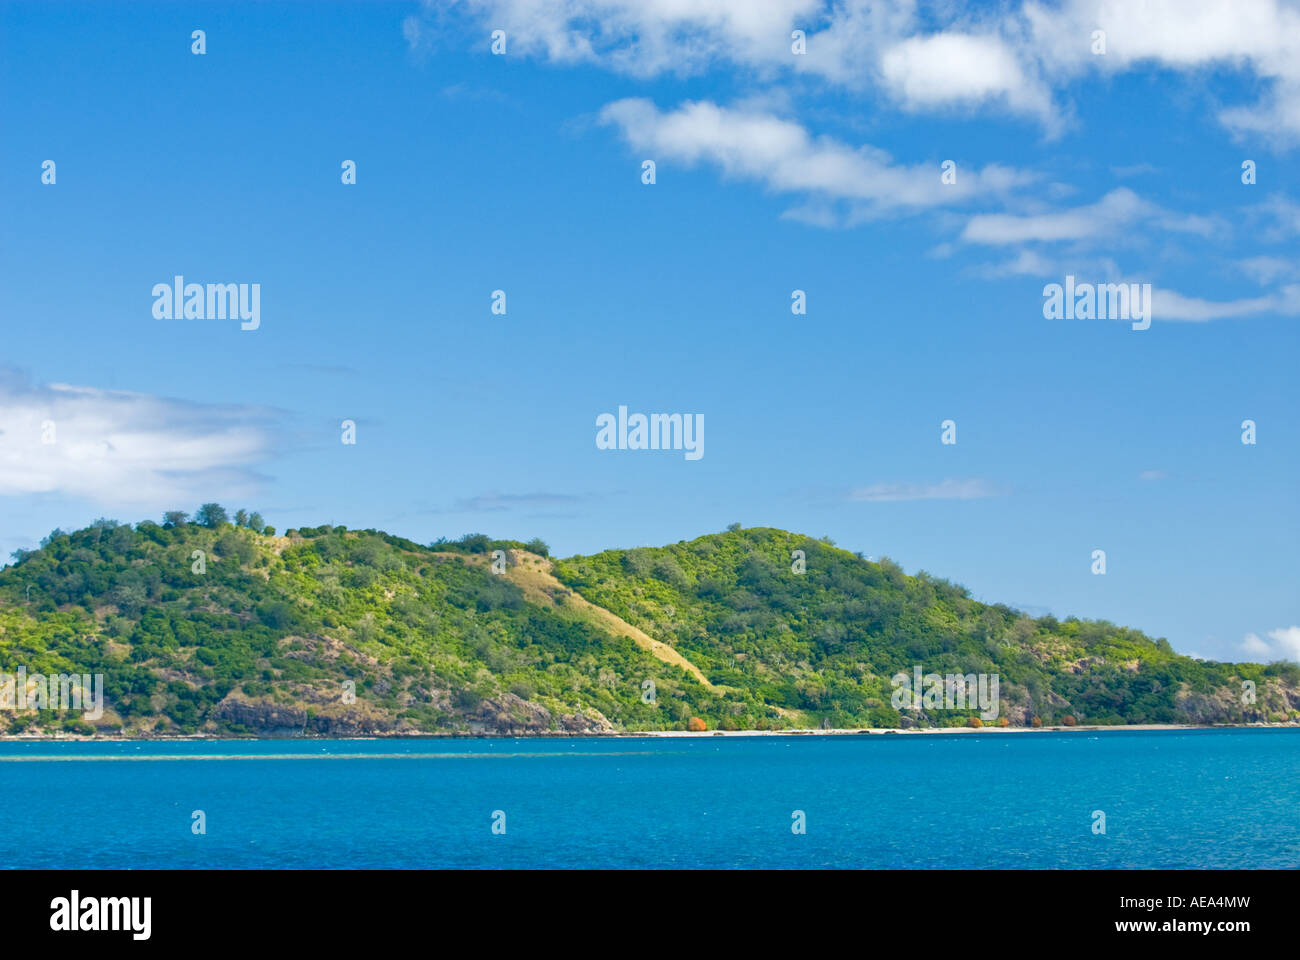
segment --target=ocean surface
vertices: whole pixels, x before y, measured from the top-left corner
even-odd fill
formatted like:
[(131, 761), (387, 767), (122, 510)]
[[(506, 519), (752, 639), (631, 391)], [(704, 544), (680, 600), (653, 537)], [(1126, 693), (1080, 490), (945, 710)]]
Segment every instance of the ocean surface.
[[(1221, 731), (677, 738), (0, 743), (0, 864), (5, 868), (891, 868), (1300, 868), (1300, 729)], [(207, 833), (195, 834), (193, 812), (202, 810)], [(1105, 834), (1094, 833), (1095, 811), (1105, 812)], [(807, 832), (795, 833), (799, 810)]]

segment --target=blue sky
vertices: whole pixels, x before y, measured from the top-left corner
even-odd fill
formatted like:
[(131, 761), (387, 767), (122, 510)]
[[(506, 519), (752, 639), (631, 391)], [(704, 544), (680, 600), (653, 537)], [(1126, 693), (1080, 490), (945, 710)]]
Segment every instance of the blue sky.
[[(388, 530), (421, 541), (471, 532), (547, 541), (561, 554), (688, 539), (735, 522), (793, 529), (959, 581), (980, 599), (1131, 624), (1205, 658), (1267, 660), (1300, 656), (1297, 327), (1300, 311), (1300, 11), (1295, 3), (1001, 4), (966, 12), (953, 5), (566, 1), (544, 7), (497, 0), (446, 4), (6, 4), (0, 7), (3, 354), (0, 365), (0, 551), (106, 516), (135, 521), (209, 500), (257, 509), (278, 529), (329, 522)], [(703, 415), (706, 453), (597, 450), (595, 417), (618, 409)], [(1044, 319), (1043, 288), (1066, 278), (1153, 285), (1153, 322)], [(260, 283), (261, 322), (155, 319), (151, 289), (179, 274), (194, 283)], [(357, 421), (357, 444), (340, 443), (341, 420)], [(1107, 575), (1091, 574), (1093, 550), (1106, 550)], [(794, 289), (807, 292), (807, 315), (790, 312)], [(939, 443), (945, 419), (957, 422), (957, 444)], [(506, 54), (490, 53), (492, 30), (506, 31)], [(357, 184), (341, 184), (342, 161), (356, 161)], [(1242, 444), (1242, 420), (1257, 422), (1257, 444)], [(943, 161), (956, 162), (957, 183), (940, 183)], [(490, 312), (496, 289), (507, 294), (506, 316)], [(193, 30), (205, 30), (206, 54), (191, 53)], [(806, 31), (806, 54), (791, 52), (794, 29)], [(56, 423), (56, 443), (39, 442), (45, 419)], [(640, 182), (645, 159), (656, 161), (656, 183)], [(42, 184), (43, 161), (56, 161), (56, 183)]]

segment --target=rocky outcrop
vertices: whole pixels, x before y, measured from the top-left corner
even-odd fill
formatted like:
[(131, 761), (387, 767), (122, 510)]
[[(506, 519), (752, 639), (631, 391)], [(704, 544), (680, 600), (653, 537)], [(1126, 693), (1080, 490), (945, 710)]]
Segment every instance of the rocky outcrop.
[(559, 722), (562, 729), (567, 732), (578, 733), (607, 733), (616, 731), (614, 725), (600, 712), (593, 709), (560, 716)]
[(213, 709), (212, 719), (220, 723), (236, 724), (252, 733), (273, 737), (287, 737), (309, 735), (349, 736), (386, 734), (397, 729), (394, 719), (361, 701), (352, 704), (332, 703), (322, 704), (278, 703), (266, 698), (250, 698), (238, 693), (231, 693)]
[(549, 710), (538, 704), (525, 700), (513, 693), (506, 692), (495, 698), (485, 698), (469, 719), (470, 729), (475, 732), (489, 732), (507, 735), (521, 735), (548, 731), (552, 725), (552, 716)]

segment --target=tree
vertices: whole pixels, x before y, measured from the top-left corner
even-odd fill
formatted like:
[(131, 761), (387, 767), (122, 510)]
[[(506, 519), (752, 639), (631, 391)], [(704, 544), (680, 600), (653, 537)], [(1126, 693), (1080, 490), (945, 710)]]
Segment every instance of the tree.
[(526, 550), (533, 553), (538, 554), (544, 557), (549, 555), (549, 545), (539, 538), (534, 538), (525, 545)]
[(225, 523), (229, 522), (229, 517), (225, 509), (217, 503), (206, 503), (201, 506), (194, 516), (197, 523), (210, 529), (214, 529)]
[(169, 529), (186, 524), (189, 516), (187, 512), (174, 510), (164, 513), (163, 518), (163, 528)]
[(270, 537), (276, 536), (276, 528), (268, 525), (262, 531), (263, 535)]
[(242, 527), (248, 525), (249, 515), (245, 509), (242, 508), (236, 511), (234, 518), (235, 525)]
[(262, 531), (265, 525), (262, 517), (259, 512), (253, 511), (249, 516), (247, 522), (248, 527), (256, 531)]
[(485, 553), (490, 545), (491, 540), (487, 535), (479, 533), (467, 534), (460, 539), (460, 545), (470, 553)]
[(249, 563), (254, 557), (256, 553), (254, 546), (246, 536), (231, 529), (220, 536), (217, 540), (215, 545), (218, 556), (235, 559), (242, 565)]

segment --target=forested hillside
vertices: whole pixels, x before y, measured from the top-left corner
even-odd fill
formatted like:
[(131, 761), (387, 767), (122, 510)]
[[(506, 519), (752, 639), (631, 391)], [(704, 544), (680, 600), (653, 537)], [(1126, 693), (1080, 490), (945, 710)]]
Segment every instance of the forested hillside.
[[(970, 724), (976, 710), (894, 710), (890, 677), (900, 671), (1000, 675), (1000, 724), (1281, 722), (1300, 712), (1300, 666), (1206, 663), (1174, 654), (1167, 643), (1106, 622), (1027, 617), (1007, 607), (977, 603), (961, 588), (923, 573), (910, 577), (890, 561), (873, 562), (819, 541), (776, 529), (736, 529), (667, 547), (617, 550), (552, 563), (542, 542), (492, 541), (480, 534), (424, 546), (380, 531), (324, 527), (276, 533), (258, 517), (208, 504), (193, 518), (169, 513), (162, 524), (103, 521), (73, 533), (55, 532), (0, 573), (0, 673), (104, 675), (107, 709), (94, 723), (73, 711), (0, 710), (0, 731), (18, 733), (352, 735), (412, 732), (591, 732), (621, 730), (938, 726)], [(1244, 680), (1256, 683), (1256, 703), (1242, 702)]]

